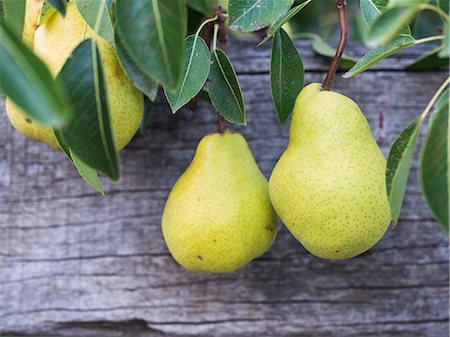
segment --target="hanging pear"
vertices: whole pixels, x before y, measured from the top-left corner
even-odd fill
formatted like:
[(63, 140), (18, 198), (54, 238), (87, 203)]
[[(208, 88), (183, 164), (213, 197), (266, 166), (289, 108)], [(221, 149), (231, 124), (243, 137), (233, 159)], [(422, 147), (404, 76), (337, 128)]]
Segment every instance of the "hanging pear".
[(200, 142), (192, 162), (173, 187), (166, 204), (162, 218), (162, 231), (167, 245), (175, 260), (188, 270), (199, 272), (212, 272), (221, 273), (235, 271), (262, 254), (270, 247), (277, 233), (277, 218), (270, 202), (267, 181), (259, 169), (245, 139), (239, 134), (226, 131), (222, 133), (217, 132), (205, 136)]
[[(34, 47), (34, 51), (48, 67), (53, 75), (57, 75), (72, 52), (83, 39), (92, 37), (93, 31), (86, 23), (79, 12), (74, 1), (68, 2), (65, 17), (56, 12), (41, 26), (34, 31), (42, 0), (27, 0), (23, 40), (29, 45)], [(143, 116), (144, 102), (143, 95), (130, 81), (120, 65), (114, 48), (105, 40), (97, 35), (97, 41), (105, 75), (108, 97), (110, 105), (114, 138), (118, 149), (125, 147), (137, 131)], [(10, 121), (14, 128), (31, 139), (47, 143), (52, 147), (58, 149), (60, 148), (52, 129), (32, 119), (9, 99), (6, 99), (6, 111)]]
[(386, 161), (371, 132), (368, 122), (355, 102), (345, 96), (335, 92), (321, 90), (321, 84), (314, 83), (305, 87), (298, 96), (294, 106), (288, 147), (276, 165), (270, 178), (269, 187), (270, 198), (277, 213), (291, 233), (312, 254), (325, 259), (340, 259), (351, 258), (364, 252), (376, 244), (382, 237), (387, 229), (391, 219), (385, 181)]

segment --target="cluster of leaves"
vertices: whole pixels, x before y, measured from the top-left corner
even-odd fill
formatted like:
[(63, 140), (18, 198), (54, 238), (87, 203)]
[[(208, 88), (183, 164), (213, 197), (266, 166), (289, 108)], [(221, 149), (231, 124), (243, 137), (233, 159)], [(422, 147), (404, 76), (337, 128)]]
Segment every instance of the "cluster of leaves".
[[(114, 46), (121, 64), (129, 78), (146, 97), (143, 128), (159, 89), (162, 88), (173, 113), (199, 97), (206, 97), (225, 119), (236, 124), (246, 125), (246, 107), (237, 77), (232, 64), (220, 42), (223, 26), (239, 34), (264, 30), (266, 36), (260, 44), (272, 39), (270, 67), (270, 89), (280, 125), (284, 125), (292, 110), (294, 102), (304, 83), (304, 65), (293, 41), (298, 38), (310, 39), (315, 52), (329, 58), (334, 56), (336, 50), (324, 41), (334, 37), (337, 19), (334, 1), (300, 0), (104, 0), (74, 0), (82, 16), (95, 33), (94, 38), (82, 42), (77, 46), (57, 77), (53, 80), (46, 67), (19, 38), (22, 34), (25, 0), (0, 0), (2, 17), (0, 25), (0, 89), (35, 120), (53, 127), (60, 145), (72, 160), (83, 178), (95, 188), (102, 192), (97, 172), (105, 174), (113, 180), (119, 180), (119, 158), (111, 129), (110, 114), (103, 72), (96, 41), (98, 35)], [(355, 1), (348, 5), (350, 11), (361, 11), (361, 15), (349, 15), (349, 23), (354, 33), (352, 37), (365, 43), (372, 49), (359, 60), (343, 55), (339, 68), (348, 70), (343, 77), (351, 77), (368, 69), (381, 60), (405, 48), (425, 42), (441, 40), (441, 45), (417, 59), (408, 69), (423, 70), (448, 64), (449, 46), (448, 0), (360, 0), (359, 7)], [(398, 219), (416, 143), (426, 116), (436, 102), (436, 111), (431, 119), (420, 157), (420, 176), (425, 197), (436, 218), (448, 229), (449, 214), (448, 137), (448, 94), (448, 80), (432, 100), (424, 113), (410, 124), (394, 143), (388, 159), (387, 184), (395, 223)], [(65, 15), (66, 0), (45, 0), (39, 21), (40, 26), (52, 15)], [(442, 26), (444, 34), (435, 35), (436, 21)], [(216, 9), (221, 5), (226, 15)]]

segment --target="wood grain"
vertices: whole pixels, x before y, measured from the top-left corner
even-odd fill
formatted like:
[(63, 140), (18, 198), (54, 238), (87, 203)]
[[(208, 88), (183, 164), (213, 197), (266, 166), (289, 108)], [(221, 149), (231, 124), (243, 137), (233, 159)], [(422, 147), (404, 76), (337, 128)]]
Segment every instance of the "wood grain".
[[(160, 232), (161, 213), (170, 188), (189, 163), (200, 138), (215, 128), (215, 112), (205, 103), (200, 103), (196, 112), (182, 111), (173, 116), (160, 96), (145, 136), (137, 136), (122, 153), (122, 180), (118, 185), (103, 180), (107, 196), (102, 197), (83, 182), (64, 154), (53, 151), (44, 144), (32, 142), (13, 130), (5, 116), (3, 100), (0, 107), (0, 335), (117, 336), (315, 336), (358, 337), (362, 336), (441, 337), (448, 335), (449, 248), (447, 239), (424, 205), (417, 182), (415, 164), (410, 178), (400, 222), (396, 230), (390, 231), (376, 247), (359, 257), (346, 261), (325, 261), (309, 255), (282, 226), (276, 242), (267, 253), (238, 272), (220, 275), (190, 273), (178, 266), (169, 255)], [(365, 113), (384, 153), (404, 126), (421, 112), (446, 75), (445, 71), (407, 73), (401, 69), (423, 51), (422, 47), (408, 50), (348, 81), (338, 77), (334, 85), (336, 90), (353, 98)], [(255, 48), (255, 43), (232, 41), (230, 57), (239, 75), (248, 111), (248, 128), (232, 127), (244, 134), (264, 174), (268, 176), (287, 143), (289, 127), (278, 128), (271, 99), (268, 73), (270, 46)], [(304, 59), (307, 83), (322, 80), (326, 70), (327, 61), (313, 54), (308, 43), (299, 42), (298, 47)], [(360, 56), (364, 50), (358, 46), (350, 46), (348, 53)]]

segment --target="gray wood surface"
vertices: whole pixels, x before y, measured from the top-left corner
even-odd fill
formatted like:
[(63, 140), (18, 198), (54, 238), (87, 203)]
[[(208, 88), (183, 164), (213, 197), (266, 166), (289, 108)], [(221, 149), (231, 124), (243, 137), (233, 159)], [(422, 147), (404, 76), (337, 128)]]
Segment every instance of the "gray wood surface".
[[(202, 102), (195, 112), (183, 111), (173, 116), (161, 96), (145, 136), (137, 136), (122, 153), (122, 179), (118, 185), (103, 181), (108, 196), (102, 197), (83, 182), (64, 154), (53, 151), (44, 144), (32, 142), (13, 130), (0, 104), (0, 335), (117, 336), (259, 336), (358, 337), (363, 336), (448, 337), (449, 248), (447, 238), (425, 207), (417, 184), (415, 163), (410, 179), (400, 222), (396, 230), (390, 230), (378, 245), (363, 255), (347, 261), (325, 261), (309, 255), (282, 226), (275, 244), (265, 255), (236, 273), (221, 275), (190, 273), (176, 264), (168, 253), (160, 231), (160, 218), (164, 203), (172, 185), (189, 163), (200, 138), (215, 129), (216, 118), (213, 108)], [(421, 112), (446, 75), (446, 71), (407, 73), (401, 69), (423, 51), (423, 47), (408, 50), (385, 61), (372, 70), (348, 80), (337, 77), (334, 89), (351, 97), (359, 103), (385, 153), (395, 137), (408, 122)], [(245, 135), (264, 174), (268, 175), (288, 142), (288, 127), (278, 128), (270, 94), (268, 70), (270, 45), (255, 49), (255, 42), (232, 42), (231, 58), (238, 72), (248, 109), (248, 128), (234, 127)], [(297, 43), (304, 60), (307, 83), (323, 79), (328, 62), (312, 53), (309, 43)], [(348, 53), (360, 56), (364, 48), (350, 45)]]

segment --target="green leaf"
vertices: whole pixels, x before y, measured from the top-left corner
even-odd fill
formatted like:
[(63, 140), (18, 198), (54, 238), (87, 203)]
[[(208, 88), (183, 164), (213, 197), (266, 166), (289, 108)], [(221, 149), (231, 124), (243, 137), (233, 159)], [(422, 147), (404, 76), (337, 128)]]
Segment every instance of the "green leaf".
[(174, 113), (187, 103), (201, 90), (207, 79), (210, 69), (210, 52), (208, 47), (203, 39), (197, 35), (192, 35), (186, 38), (186, 50), (183, 63), (181, 80), (176, 88), (172, 90), (164, 87), (164, 91), (173, 113)]
[(83, 179), (92, 187), (105, 197), (105, 194), (102, 186), (99, 180), (98, 175), (96, 170), (92, 168), (87, 165), (79, 158), (76, 155), (73, 151), (70, 151), (71, 157), (75, 167), (77, 168), (78, 172)]
[(63, 16), (65, 16), (66, 10), (67, 0), (45, 0), (50, 4)]
[(214, 13), (214, 7), (217, 1), (213, 0), (187, 0), (187, 3), (190, 7), (206, 16), (212, 16)]
[(421, 183), (421, 187), (427, 204), (433, 215), (441, 224), (446, 232), (449, 233), (449, 214), (450, 210), (449, 197), (450, 180), (449, 167), (450, 154), (449, 149), (449, 91), (447, 90), (440, 99), (437, 105), (437, 110), (431, 117), (429, 123), (427, 132), (421, 150), (419, 160), (419, 179)]
[(403, 7), (408, 7), (417, 5), (427, 3), (430, 1), (428, 0), (389, 0), (388, 4), (388, 8)]
[(444, 34), (444, 38), (442, 46), (442, 49), (439, 54), (439, 57), (444, 58), (449, 57), (450, 55), (450, 25), (447, 21), (444, 26), (445, 33)]
[(153, 109), (154, 101), (153, 101), (148, 98), (150, 97), (144, 96), (144, 109), (142, 121), (141, 121), (139, 129), (141, 136), (143, 133), (144, 135), (145, 129), (150, 118), (152, 109)]
[(116, 0), (116, 7), (117, 33), (121, 39), (123, 48), (146, 76), (155, 78), (169, 88), (174, 88), (178, 83), (180, 77), (184, 51), (184, 40), (186, 32), (186, 12), (183, 0), (142, 0), (138, 1)]
[(26, 0), (3, 0), (3, 7), (5, 23), (8, 25), (11, 30), (17, 37), (21, 38), (22, 36), (24, 24), (25, 14), (25, 6)]
[(56, 13), (56, 9), (48, 3), (48, 0), (45, 0), (43, 1), (38, 20), (38, 27), (43, 25), (52, 15)]
[(98, 31), (98, 35), (99, 35), (111, 44), (114, 45), (114, 33), (112, 23), (110, 18), (105, 0), (98, 0), (94, 1), (90, 0), (76, 0), (76, 5), (78, 10), (88, 25), (94, 30), (100, 6), (106, 6), (101, 19), (100, 25)]
[(261, 45), (267, 41), (275, 35), (282, 27), (285, 24), (296, 15), (305, 7), (311, 2), (311, 0), (307, 0), (299, 5), (292, 8), (287, 12), (272, 25), (268, 30), (266, 36), (258, 45), (259, 46)]
[(59, 81), (54, 81), (49, 71), (43, 62), (37, 57), (32, 52), (6, 25), (0, 23), (0, 91), (4, 92), (12, 101), (26, 112), (28, 116), (44, 124), (52, 126), (60, 126), (70, 118), (71, 114), (71, 109), (68, 101), (68, 97), (63, 87)]
[[(450, 2), (447, 0), (436, 0), (436, 2), (437, 6), (441, 9), (446, 13), (449, 13), (450, 9)], [(444, 22), (446, 21), (444, 17), (442, 15), (441, 17)]]
[(208, 82), (208, 91), (212, 104), (225, 119), (233, 123), (246, 125), (246, 114), (244, 102), (241, 90), (237, 78), (236, 74), (226, 54), (220, 50), (216, 49), (213, 52), (213, 63), (211, 67)]
[(293, 109), (296, 98), (303, 86), (304, 82), (304, 70), (302, 60), (295, 46), (285, 31), (281, 29), (276, 34), (273, 42), (271, 55), (270, 76), (272, 98), (275, 106), (280, 125), (283, 126)]
[(116, 33), (115, 38), (116, 51), (118, 58), (124, 70), (130, 80), (135, 86), (137, 88), (153, 101), (155, 100), (159, 86), (159, 83), (154, 79), (148, 76), (139, 68), (137, 64), (130, 56), (123, 47), (122, 38)]
[(366, 70), (375, 64), (387, 57), (401, 50), (410, 46), (414, 45), (415, 39), (411, 37), (404, 36), (397, 39), (393, 42), (387, 46), (375, 48), (371, 50), (360, 59), (349, 71), (344, 74), (343, 78), (348, 78), (360, 73)]
[(401, 133), (394, 142), (390, 150), (387, 162), (386, 183), (393, 221), (393, 225), (397, 224), (402, 204), (410, 170), (412, 164), (418, 138), (424, 120), (419, 116), (410, 123)]
[(228, 4), (230, 28), (244, 32), (250, 32), (262, 29), (276, 21), (291, 7), (293, 0), (279, 0), (275, 1), (271, 0), (230, 0)]
[(383, 10), (387, 5), (387, 1), (383, 2), (383, 4), (380, 4), (373, 0), (360, 0), (360, 6), (362, 15), (368, 27), (369, 26), (381, 15), (381, 10)]
[(96, 171), (88, 166), (77, 157), (70, 149), (60, 129), (53, 129), (56, 138), (60, 146), (68, 157), (73, 163), (82, 178), (90, 185), (104, 196), (104, 192), (99, 180), (98, 181), (98, 176)]
[(70, 95), (72, 106), (77, 113), (69, 125), (61, 130), (66, 142), (72, 152), (90, 167), (105, 174), (115, 181), (119, 180), (119, 160), (113, 136), (110, 113), (103, 68), (96, 44), (92, 40), (88, 39), (78, 45), (67, 60), (58, 76), (64, 83)]
[(372, 0), (374, 4), (381, 12), (385, 10), (388, 7), (389, 3), (390, 0)]
[(396, 7), (390, 8), (373, 21), (367, 34), (366, 41), (368, 45), (373, 47), (383, 45), (390, 43), (402, 33), (409, 34), (408, 26), (411, 21), (415, 18), (419, 11), (418, 5), (412, 5), (406, 8), (400, 7)]
[(414, 60), (409, 66), (405, 68), (406, 70), (417, 71), (423, 71), (435, 69), (448, 66), (449, 62), (449, 58), (440, 58), (438, 55), (443, 48), (442, 46), (430, 51), (422, 55)]

